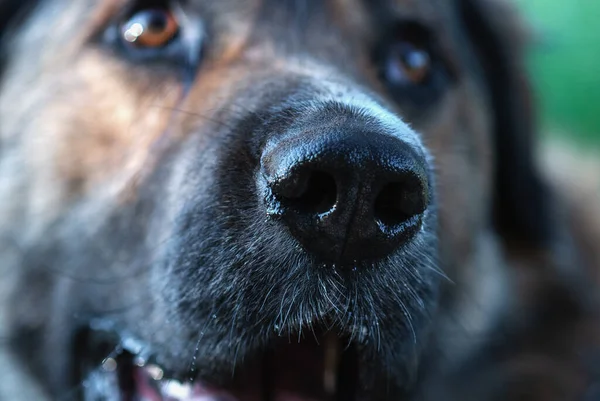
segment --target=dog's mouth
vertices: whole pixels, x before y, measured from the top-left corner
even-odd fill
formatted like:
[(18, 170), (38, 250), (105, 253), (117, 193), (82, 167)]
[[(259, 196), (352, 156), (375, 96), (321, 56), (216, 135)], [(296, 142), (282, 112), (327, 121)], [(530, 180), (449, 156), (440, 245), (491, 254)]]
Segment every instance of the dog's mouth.
[(170, 374), (168, 368), (154, 363), (151, 355), (147, 355), (143, 345), (129, 337), (117, 336), (115, 332), (97, 331), (86, 331), (85, 340), (77, 342), (84, 347), (76, 352), (78, 370), (77, 375), (82, 384), (84, 400), (157, 401), (329, 401), (339, 400), (351, 401), (357, 398), (358, 364), (357, 346), (331, 332), (310, 333), (303, 336), (279, 337), (255, 355), (238, 364), (223, 385), (216, 385), (195, 375), (192, 362), (187, 378)]

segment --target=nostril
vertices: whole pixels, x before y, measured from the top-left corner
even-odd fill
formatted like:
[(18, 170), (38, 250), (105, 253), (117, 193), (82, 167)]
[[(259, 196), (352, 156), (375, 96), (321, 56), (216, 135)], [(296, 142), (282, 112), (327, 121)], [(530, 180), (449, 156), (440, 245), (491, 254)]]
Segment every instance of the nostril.
[[(412, 132), (407, 130), (409, 141), (402, 140), (404, 133), (400, 131), (380, 132), (378, 126), (369, 119), (365, 125), (362, 117), (337, 119), (335, 113), (326, 113), (316, 122), (302, 120), (294, 123), (293, 128), (267, 140), (260, 156), (260, 163), (255, 171), (256, 189), (262, 211), (266, 212), (269, 229), (280, 230), (286, 237), (297, 241), (293, 248), (322, 260), (349, 265), (365, 260), (373, 260), (388, 256), (417, 236), (425, 223), (436, 218), (435, 209), (430, 213), (423, 213), (433, 200), (434, 193), (430, 193), (429, 166), (424, 150)], [(408, 129), (399, 122), (398, 130)]]
[(295, 191), (290, 191), (285, 195), (283, 195), (281, 201), (286, 203), (288, 207), (291, 207), (302, 213), (313, 214), (320, 214), (328, 212), (332, 210), (336, 202), (337, 196), (337, 187), (335, 179), (331, 174), (321, 171), (312, 171), (302, 180), (296, 181), (297, 186)]
[(418, 214), (423, 212), (426, 206), (426, 201), (421, 184), (413, 183), (409, 180), (404, 182), (395, 182), (386, 184), (382, 189), (375, 200), (374, 211), (374, 216), (377, 221), (385, 226), (390, 227), (396, 226), (403, 223)]

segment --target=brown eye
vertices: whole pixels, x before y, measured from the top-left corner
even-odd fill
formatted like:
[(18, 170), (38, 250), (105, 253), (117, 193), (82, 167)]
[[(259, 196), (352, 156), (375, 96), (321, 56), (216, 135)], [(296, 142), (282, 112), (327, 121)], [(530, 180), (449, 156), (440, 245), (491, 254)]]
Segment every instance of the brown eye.
[(179, 25), (175, 17), (170, 11), (163, 9), (148, 9), (139, 11), (132, 16), (129, 20), (122, 25), (121, 30), (121, 34), (124, 40), (138, 47), (155, 48), (159, 48), (165, 46), (176, 36), (179, 31)]
[(406, 114), (416, 118), (428, 112), (432, 106), (440, 100), (455, 80), (455, 77), (448, 68), (445, 53), (436, 39), (435, 33), (428, 27), (416, 21), (405, 20), (397, 22), (382, 32), (382, 36), (379, 43), (373, 48), (373, 61), (381, 81), (385, 86), (389, 95), (403, 110)]
[(418, 85), (427, 81), (431, 71), (431, 59), (429, 53), (425, 50), (419, 48), (408, 42), (402, 42), (393, 47), (387, 63), (386, 70), (387, 79), (392, 83), (401, 84), (411, 84)]

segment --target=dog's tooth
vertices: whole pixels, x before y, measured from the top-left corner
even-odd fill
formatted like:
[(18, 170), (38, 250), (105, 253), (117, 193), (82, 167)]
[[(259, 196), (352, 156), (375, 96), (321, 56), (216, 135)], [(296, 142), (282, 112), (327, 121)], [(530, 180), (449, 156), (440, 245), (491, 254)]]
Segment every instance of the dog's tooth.
[(102, 362), (102, 368), (104, 371), (111, 372), (115, 371), (117, 368), (117, 361), (113, 358), (109, 358), (111, 357), (107, 358)]
[(193, 395), (193, 390), (191, 386), (186, 383), (184, 384), (178, 381), (174, 380), (170, 380), (162, 384), (161, 389), (163, 397), (175, 400), (183, 400), (190, 399)]
[(329, 332), (325, 337), (324, 346), (325, 346), (324, 353), (324, 370), (323, 383), (326, 393), (330, 395), (334, 395), (336, 391), (337, 374), (340, 355), (339, 348), (339, 338), (333, 333)]
[(151, 364), (145, 366), (145, 370), (152, 379), (157, 381), (161, 380), (164, 376), (164, 372), (163, 371), (159, 366)]

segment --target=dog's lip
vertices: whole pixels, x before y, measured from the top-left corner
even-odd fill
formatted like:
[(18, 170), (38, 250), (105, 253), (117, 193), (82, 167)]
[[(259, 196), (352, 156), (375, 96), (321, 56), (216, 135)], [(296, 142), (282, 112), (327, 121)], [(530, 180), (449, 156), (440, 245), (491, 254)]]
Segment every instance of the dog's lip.
[(103, 361), (101, 369), (91, 372), (87, 379), (86, 387), (93, 386), (94, 395), (100, 393), (108, 399), (146, 401), (238, 401), (237, 397), (228, 391), (208, 384), (199, 380), (182, 381), (165, 378), (163, 369), (158, 365), (146, 362), (124, 351), (116, 358), (107, 358)]
[[(193, 368), (186, 377), (171, 373), (153, 360), (153, 354), (149, 346), (128, 333), (116, 331), (102, 320), (91, 325), (91, 329), (87, 329), (87, 338), (84, 350), (80, 349), (76, 356), (81, 371), (79, 380), (83, 379), (84, 399), (155, 401), (314, 401), (334, 399), (338, 393), (335, 388), (344, 385), (343, 394), (354, 394), (356, 373), (341, 365), (341, 352), (345, 355), (344, 363), (355, 369), (356, 363), (348, 363), (348, 355), (356, 356), (354, 347), (347, 343), (343, 345), (341, 338), (331, 332), (325, 333), (320, 344), (316, 337), (308, 339), (310, 344), (301, 345), (292, 341), (286, 346), (287, 338), (264, 350), (257, 363), (243, 363), (235, 368), (237, 373), (231, 377), (233, 384), (215, 386), (201, 378), (193, 376)], [(341, 371), (344, 376), (343, 381), (337, 375)], [(354, 395), (346, 401), (351, 401)]]

